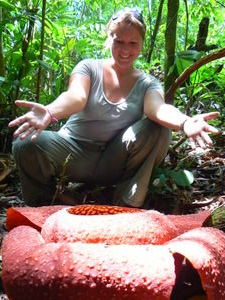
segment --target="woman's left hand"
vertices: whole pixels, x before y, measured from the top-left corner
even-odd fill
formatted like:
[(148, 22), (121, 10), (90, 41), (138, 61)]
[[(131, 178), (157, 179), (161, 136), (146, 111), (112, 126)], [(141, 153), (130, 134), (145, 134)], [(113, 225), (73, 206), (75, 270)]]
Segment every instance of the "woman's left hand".
[(187, 136), (189, 138), (192, 149), (196, 149), (197, 145), (204, 149), (206, 149), (207, 145), (212, 145), (212, 141), (209, 135), (209, 133), (218, 134), (219, 132), (216, 128), (208, 124), (207, 121), (217, 118), (219, 116), (219, 112), (212, 112), (208, 113), (205, 113), (197, 115), (186, 120), (183, 126), (183, 130), (184, 132)]

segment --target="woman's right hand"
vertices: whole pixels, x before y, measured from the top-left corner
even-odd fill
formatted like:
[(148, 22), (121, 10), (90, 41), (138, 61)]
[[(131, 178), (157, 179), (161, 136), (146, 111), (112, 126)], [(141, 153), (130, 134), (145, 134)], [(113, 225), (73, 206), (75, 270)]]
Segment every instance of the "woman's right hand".
[(51, 122), (51, 116), (48, 110), (44, 105), (37, 103), (28, 101), (16, 100), (15, 103), (17, 106), (22, 107), (29, 109), (29, 111), (23, 115), (15, 119), (9, 123), (9, 127), (13, 127), (18, 126), (18, 127), (14, 133), (15, 138), (19, 136), (22, 140), (30, 136), (32, 141), (36, 139), (40, 134), (42, 130), (46, 129), (47, 127)]

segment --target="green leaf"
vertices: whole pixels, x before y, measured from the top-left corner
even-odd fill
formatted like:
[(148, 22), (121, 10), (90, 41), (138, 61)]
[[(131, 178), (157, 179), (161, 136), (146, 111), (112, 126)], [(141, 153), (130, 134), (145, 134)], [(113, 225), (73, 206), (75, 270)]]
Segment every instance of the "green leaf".
[(175, 60), (175, 64), (177, 68), (177, 70), (179, 75), (187, 68), (191, 65), (196, 61), (201, 58), (202, 54), (203, 53), (193, 50), (186, 50), (188, 51), (184, 51), (177, 53), (177, 55)]
[(50, 65), (49, 65), (45, 62), (39, 59), (37, 59), (38, 63), (45, 69), (47, 70), (51, 70), (52, 69)]
[(192, 61), (188, 60), (189, 59), (180, 58), (176, 58), (175, 62), (177, 69), (177, 71), (179, 75), (187, 68), (191, 65), (192, 65)]
[(162, 183), (162, 185), (166, 183), (167, 179), (168, 178), (164, 175), (166, 174), (161, 174), (159, 178), (160, 182), (161, 185)]
[(8, 2), (4, 0), (0, 0), (0, 7), (6, 8), (9, 9), (14, 9), (14, 6), (12, 5)]
[(195, 50), (187, 50), (185, 51), (179, 52), (177, 55), (178, 57), (183, 59), (192, 61), (193, 62), (198, 60), (202, 57), (203, 53)]
[(193, 182), (194, 182), (194, 177), (192, 173), (190, 171), (186, 170), (181, 170), (177, 171), (171, 172), (171, 176), (174, 180), (177, 185), (179, 186), (186, 187), (190, 187)]

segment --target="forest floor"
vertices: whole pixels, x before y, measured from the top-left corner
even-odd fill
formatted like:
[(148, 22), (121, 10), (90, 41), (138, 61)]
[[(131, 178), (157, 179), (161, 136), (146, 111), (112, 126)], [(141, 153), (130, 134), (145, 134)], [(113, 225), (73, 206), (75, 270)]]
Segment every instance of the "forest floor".
[[(171, 178), (167, 178), (164, 185), (159, 186), (154, 189), (154, 193), (150, 191), (147, 197), (147, 204), (145, 208), (150, 209), (155, 209), (161, 212), (169, 214), (184, 214), (197, 212), (203, 210), (212, 210), (221, 205), (225, 205), (225, 132), (223, 129), (219, 135), (213, 137), (214, 144), (212, 148), (200, 151), (199, 149), (192, 151), (186, 142), (176, 148), (179, 142), (179, 136), (176, 138), (167, 156), (163, 165), (164, 168), (173, 170), (182, 168), (191, 171), (194, 176), (194, 181), (192, 185), (188, 187), (183, 187), (176, 185)], [(25, 206), (21, 194), (21, 189), (17, 171), (11, 154), (0, 154), (0, 249), (2, 240), (6, 232), (6, 212), (8, 208), (18, 206)], [(76, 204), (95, 203), (97, 198), (99, 204), (107, 204), (113, 193), (115, 187), (98, 187), (87, 185), (79, 186), (81, 185), (73, 186), (71, 187), (67, 186), (68, 194), (62, 197), (64, 203), (71, 204)], [(0, 300), (8, 299), (4, 293), (0, 280)], [(0, 253), (0, 277), (1, 279), (1, 251)]]

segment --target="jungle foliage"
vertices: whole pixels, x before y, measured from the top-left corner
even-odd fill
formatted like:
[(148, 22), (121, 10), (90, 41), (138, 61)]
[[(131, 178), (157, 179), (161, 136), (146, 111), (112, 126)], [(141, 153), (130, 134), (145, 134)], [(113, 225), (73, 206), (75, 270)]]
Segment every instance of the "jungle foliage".
[[(3, 153), (7, 148), (9, 134), (7, 127), (8, 121), (20, 113), (14, 106), (15, 99), (24, 99), (39, 102), (45, 104), (55, 99), (67, 86), (70, 73), (77, 62), (85, 58), (93, 58), (106, 57), (110, 54), (104, 47), (104, 42), (106, 37), (105, 26), (113, 12), (124, 6), (124, 2), (120, 0), (114, 0), (110, 1), (102, 0), (93, 1), (89, 0), (23, 0), (0, 0), (0, 125), (0, 146)], [(141, 56), (137, 62), (137, 66), (154, 75), (164, 82), (166, 92), (174, 83), (175, 79), (181, 75), (183, 71), (209, 54), (219, 51), (225, 47), (225, 6), (222, 1), (212, 0), (201, 1), (197, 0), (161, 0), (135, 1), (127, 0), (126, 6), (137, 7), (142, 11), (146, 21), (147, 29), (146, 41)], [(176, 104), (179, 108), (190, 114), (199, 112), (217, 110), (221, 111), (221, 118), (214, 122), (217, 127), (224, 124), (225, 65), (224, 53), (205, 63), (201, 67), (194, 70), (185, 78), (170, 100)]]

